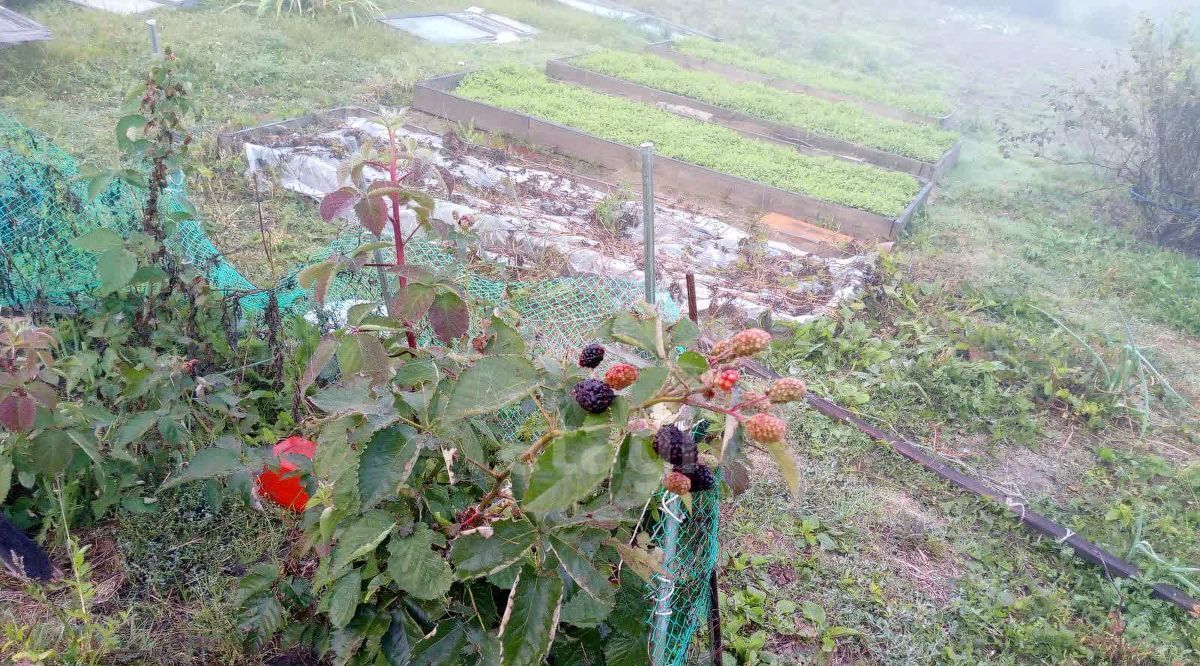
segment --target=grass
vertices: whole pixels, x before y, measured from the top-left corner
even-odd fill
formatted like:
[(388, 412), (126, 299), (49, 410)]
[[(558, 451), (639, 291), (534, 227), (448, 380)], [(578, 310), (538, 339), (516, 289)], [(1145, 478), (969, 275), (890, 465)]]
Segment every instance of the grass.
[(935, 164), (957, 141), (956, 135), (927, 124), (910, 123), (875, 115), (849, 104), (824, 100), (755, 83), (737, 84), (718, 74), (689, 70), (666, 58), (649, 54), (612, 51), (602, 51), (585, 56), (574, 62), (580, 67), (650, 87), (667, 91), (755, 117), (778, 122), (869, 147)]
[(905, 93), (886, 81), (836, 70), (815, 62), (785, 61), (755, 53), (731, 43), (690, 38), (677, 41), (677, 48), (683, 53), (739, 67), (747, 70), (864, 100), (875, 102), (933, 117), (941, 117), (953, 111), (953, 106), (939, 95), (923, 93)]
[(731, 129), (683, 118), (646, 104), (609, 96), (576, 86), (553, 82), (533, 68), (505, 67), (476, 72), (465, 78), (454, 91), (461, 96), (573, 127), (599, 137), (633, 146), (652, 140), (658, 153), (680, 160), (828, 201), (888, 216), (898, 216), (916, 194), (920, 186), (914, 177), (874, 167), (851, 164), (829, 157), (806, 157), (787, 147), (743, 137)]
[[(1126, 228), (1135, 219), (1120, 194), (1095, 193), (1095, 176), (1023, 158), (1002, 160), (989, 129), (995, 117), (1019, 115), (1041, 92), (1034, 84), (1061, 80), (1086, 42), (1030, 24), (1007, 36), (932, 20), (941, 4), (805, 1), (757, 7), (751, 15), (736, 1), (633, 0), (763, 51), (895, 82), (897, 90), (961, 80), (979, 86), (965, 120), (963, 158), (890, 260), (884, 279), (861, 301), (775, 345), (770, 362), (882, 427), (911, 437), (953, 465), (1022, 491), (1035, 509), (1143, 568), (1149, 579), (1173, 582), (1200, 559), (1200, 442), (1196, 414), (1168, 406), (1162, 385), (1152, 383), (1150, 430), (1143, 435), (1136, 412), (1141, 398), (1128, 385), (1109, 391), (1089, 352), (1039, 311), (1054, 314), (1115, 368), (1132, 331), (1133, 342), (1186, 398), (1200, 402), (1200, 261), (1145, 245)], [(950, 487), (858, 433), (807, 410), (789, 414), (806, 490), (793, 501), (779, 478), (756, 472), (752, 488), (723, 509), (721, 582), (727, 651), (743, 663), (811, 663), (823, 657), (823, 638), (833, 639), (832, 663), (907, 664), (1186, 664), (1200, 662), (1200, 622), (1149, 596), (1139, 582), (1110, 580), (1051, 541), (1031, 537), (1011, 517)], [(403, 104), (415, 78), (496, 62), (532, 63), (598, 46), (629, 49), (643, 40), (617, 26), (549, 3), (495, 0), (484, 6), (545, 29), (535, 41), (500, 47), (435, 47), (376, 26), (321, 19), (263, 18), (216, 3), (158, 15), (167, 42), (177, 46), (197, 77), (196, 93), (208, 113), (201, 134), (346, 103)], [(263, 663), (265, 655), (243, 653), (229, 609), (227, 568), (282, 540), (283, 528), (247, 511), (203, 528), (154, 517), (132, 520), (122, 548), (143, 553), (155, 537), (183, 545), (199, 532), (226, 537), (185, 588), (131, 589), (116, 540), (84, 533), (96, 587), (120, 590), (98, 596), (96, 614), (119, 620), (120, 658), (129, 663)], [(45, 0), (16, 6), (56, 31), (53, 43), (0, 51), (0, 105), (91, 163), (112, 160), (111, 130), (127, 82), (145, 66), (142, 22)], [(239, 183), (242, 164), (205, 158), (206, 174), (193, 186), (216, 242), (262, 267), (254, 200)], [(0, 600), (0, 646), (23, 631), (32, 646), (55, 646), (64, 598), (14, 603), (10, 585)], [(323, 232), (302, 200), (271, 194), (263, 200), (279, 256), (302, 254)], [(132, 563), (128, 574), (150, 582), (172, 576), (169, 553)], [(385, 10), (418, 12), (450, 4), (393, 2)]]

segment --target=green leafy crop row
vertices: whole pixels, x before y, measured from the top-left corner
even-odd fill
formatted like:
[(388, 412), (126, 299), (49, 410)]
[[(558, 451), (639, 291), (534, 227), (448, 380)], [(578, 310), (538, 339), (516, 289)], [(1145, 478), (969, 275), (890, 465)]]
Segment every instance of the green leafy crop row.
[(816, 133), (935, 164), (957, 139), (956, 135), (927, 124), (917, 124), (875, 115), (851, 104), (831, 101), (778, 89), (756, 83), (733, 83), (719, 74), (689, 70), (668, 59), (654, 55), (615, 51), (601, 51), (583, 57), (574, 62), (580, 67), (639, 84), (681, 95), (751, 116), (810, 130)]
[(863, 100), (875, 102), (929, 116), (940, 117), (953, 111), (953, 106), (937, 94), (900, 92), (888, 83), (862, 75), (852, 74), (831, 69), (815, 63), (787, 62), (759, 55), (735, 45), (694, 38), (679, 40), (675, 47), (683, 53), (731, 65), (762, 74), (796, 82)]
[(745, 137), (728, 128), (684, 118), (645, 104), (598, 93), (576, 86), (553, 82), (533, 68), (508, 66), (476, 72), (463, 79), (454, 93), (463, 97), (566, 125), (605, 139), (633, 146), (653, 140), (659, 153), (669, 157), (828, 201), (888, 216), (899, 215), (919, 190), (919, 182), (909, 175), (870, 166), (854, 164), (833, 158), (805, 156), (790, 148)]

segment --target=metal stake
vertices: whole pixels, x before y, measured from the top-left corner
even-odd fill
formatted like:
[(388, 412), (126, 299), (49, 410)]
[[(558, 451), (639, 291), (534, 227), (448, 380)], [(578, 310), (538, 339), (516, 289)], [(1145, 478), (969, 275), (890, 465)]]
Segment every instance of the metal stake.
[(656, 302), (655, 254), (655, 234), (654, 229), (655, 201), (653, 179), (654, 145), (651, 141), (641, 144), (643, 211), (644, 249), (645, 300), (652, 305)]
[(159, 38), (156, 19), (150, 19), (145, 21), (148, 28), (149, 41), (150, 47), (150, 56), (157, 58), (161, 55)]

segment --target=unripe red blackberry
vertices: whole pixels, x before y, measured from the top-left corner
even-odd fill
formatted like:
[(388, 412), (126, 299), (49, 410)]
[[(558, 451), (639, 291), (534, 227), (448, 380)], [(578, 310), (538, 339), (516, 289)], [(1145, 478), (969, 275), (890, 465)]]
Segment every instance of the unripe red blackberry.
[(761, 413), (753, 416), (743, 422), (743, 426), (746, 436), (752, 440), (764, 443), (770, 443), (777, 442), (783, 439), (787, 431), (787, 425), (782, 419), (766, 413)]
[(581, 367), (593, 369), (599, 366), (604, 359), (606, 351), (604, 347), (600, 344), (592, 343), (583, 348), (579, 356), (578, 363)]
[(709, 353), (710, 364), (722, 361), (728, 357), (732, 351), (732, 342), (726, 338), (715, 343), (712, 347)]
[(691, 491), (691, 481), (688, 476), (678, 471), (671, 471), (666, 474), (663, 480), (662, 484), (668, 491), (677, 495), (684, 495)]
[(696, 462), (697, 448), (692, 436), (673, 425), (667, 425), (659, 428), (654, 437), (654, 449), (661, 458), (673, 466), (677, 466)]
[(571, 394), (580, 406), (586, 411), (597, 414), (602, 413), (608, 409), (615, 398), (615, 394), (612, 388), (602, 381), (594, 379), (586, 379), (578, 384), (572, 389)]
[(604, 375), (604, 381), (615, 390), (621, 390), (633, 384), (638, 379), (638, 370), (632, 365), (625, 363), (618, 363), (609, 368)]
[(740, 378), (740, 374), (738, 370), (731, 368), (727, 368), (718, 372), (714, 380), (714, 385), (721, 390), (729, 393)]
[(751, 414), (769, 411), (773, 404), (766, 394), (755, 392), (745, 392), (742, 396), (742, 404), (741, 411), (745, 413)]
[(795, 401), (800, 399), (806, 394), (806, 384), (801, 379), (790, 377), (786, 377), (776, 380), (768, 389), (767, 394), (773, 402), (784, 403)]
[(766, 350), (771, 342), (771, 335), (767, 331), (755, 328), (743, 330), (730, 338), (731, 349), (734, 356), (750, 356)]
[(675, 471), (683, 474), (690, 480), (690, 492), (702, 492), (711, 489), (715, 484), (715, 478), (712, 472), (707, 466), (697, 463), (677, 467)]

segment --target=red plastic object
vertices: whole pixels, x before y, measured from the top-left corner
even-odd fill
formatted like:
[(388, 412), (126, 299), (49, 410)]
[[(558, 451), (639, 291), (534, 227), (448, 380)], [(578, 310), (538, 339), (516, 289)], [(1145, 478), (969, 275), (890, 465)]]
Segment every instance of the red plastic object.
[(296, 467), (284, 456), (291, 455), (300, 455), (312, 459), (315, 452), (316, 444), (299, 436), (291, 436), (277, 443), (273, 448), (273, 452), (279, 461), (279, 470), (267, 468), (257, 478), (260, 493), (281, 505), (296, 511), (303, 511), (309, 499), (308, 495), (305, 491)]

